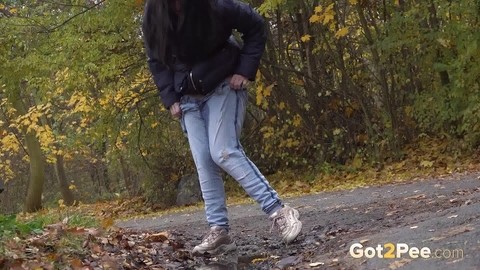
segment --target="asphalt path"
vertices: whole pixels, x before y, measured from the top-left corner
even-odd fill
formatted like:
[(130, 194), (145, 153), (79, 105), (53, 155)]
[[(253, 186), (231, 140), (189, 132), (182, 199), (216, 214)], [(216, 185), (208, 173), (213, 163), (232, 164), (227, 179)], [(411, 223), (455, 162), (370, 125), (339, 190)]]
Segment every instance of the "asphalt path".
[[(235, 253), (214, 259), (209, 258), (190, 262), (164, 265), (168, 269), (350, 269), (480, 269), (480, 173), (474, 173), (453, 175), (439, 179), (418, 180), (402, 183), (361, 188), (351, 190), (319, 193), (296, 198), (286, 199), (285, 202), (299, 210), (304, 225), (302, 233), (294, 243), (287, 246), (283, 244), (275, 233), (270, 233), (271, 223), (255, 204), (229, 206), (231, 233), (239, 248)], [(117, 227), (135, 231), (172, 231), (185, 240), (185, 248), (189, 249), (198, 244), (207, 228), (203, 210), (198, 210), (116, 222)]]

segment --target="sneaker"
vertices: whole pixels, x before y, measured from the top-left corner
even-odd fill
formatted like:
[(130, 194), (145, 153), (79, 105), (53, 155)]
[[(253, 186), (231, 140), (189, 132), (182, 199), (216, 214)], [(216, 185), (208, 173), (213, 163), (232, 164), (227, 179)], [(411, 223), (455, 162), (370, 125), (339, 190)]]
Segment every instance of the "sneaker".
[(302, 223), (299, 219), (299, 211), (291, 207), (285, 205), (284, 207), (280, 209), (270, 216), (270, 219), (273, 221), (272, 228), (275, 227), (279, 230), (285, 243), (288, 244), (294, 241), (299, 234), (302, 228)]
[(235, 250), (236, 246), (235, 242), (231, 239), (226, 229), (216, 226), (212, 226), (208, 234), (205, 236), (200, 244), (194, 247), (192, 254), (196, 256), (202, 255), (206, 253), (212, 255), (216, 255), (230, 251)]

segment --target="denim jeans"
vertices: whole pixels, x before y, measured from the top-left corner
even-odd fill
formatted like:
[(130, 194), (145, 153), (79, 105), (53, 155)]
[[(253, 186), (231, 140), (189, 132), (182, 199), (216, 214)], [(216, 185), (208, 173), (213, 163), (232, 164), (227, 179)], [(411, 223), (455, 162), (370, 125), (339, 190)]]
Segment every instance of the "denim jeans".
[(218, 226), (228, 228), (228, 218), (222, 170), (229, 174), (240, 184), (250, 197), (254, 199), (261, 207), (264, 212), (269, 215), (280, 209), (283, 205), (276, 192), (271, 186), (255, 165), (246, 155), (239, 141), (242, 126), (246, 110), (247, 96), (247, 90), (232, 90), (227, 79), (207, 96), (201, 97), (190, 96), (186, 95), (181, 98), (180, 106), (182, 111), (182, 127), (187, 136), (198, 174), (203, 198), (205, 203), (206, 218), (210, 226)]

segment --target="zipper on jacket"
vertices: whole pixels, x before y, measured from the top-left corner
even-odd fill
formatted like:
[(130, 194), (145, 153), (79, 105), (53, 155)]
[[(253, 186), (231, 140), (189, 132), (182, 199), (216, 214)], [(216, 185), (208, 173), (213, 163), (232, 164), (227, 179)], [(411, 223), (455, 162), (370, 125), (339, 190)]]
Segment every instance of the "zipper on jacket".
[(195, 83), (193, 79), (193, 75), (192, 71), (190, 71), (189, 76), (190, 80), (195, 91), (198, 91), (195, 85)]

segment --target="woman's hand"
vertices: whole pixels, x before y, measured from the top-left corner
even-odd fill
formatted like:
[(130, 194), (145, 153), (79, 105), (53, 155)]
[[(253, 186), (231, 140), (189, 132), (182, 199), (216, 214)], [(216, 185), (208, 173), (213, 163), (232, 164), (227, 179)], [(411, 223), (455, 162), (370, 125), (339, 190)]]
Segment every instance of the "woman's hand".
[(239, 90), (244, 89), (247, 85), (249, 81), (246, 77), (243, 76), (238, 74), (234, 74), (231, 79), (230, 82), (230, 88), (235, 90)]
[(182, 112), (180, 108), (180, 104), (181, 103), (177, 102), (175, 103), (174, 104), (170, 106), (170, 112), (173, 117), (177, 119), (181, 118)]

